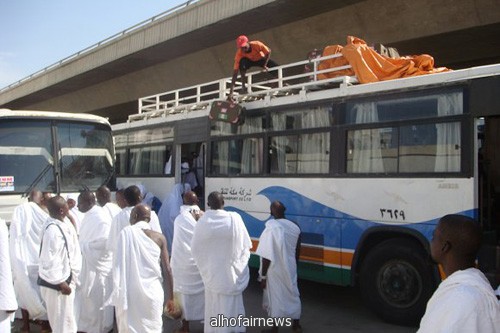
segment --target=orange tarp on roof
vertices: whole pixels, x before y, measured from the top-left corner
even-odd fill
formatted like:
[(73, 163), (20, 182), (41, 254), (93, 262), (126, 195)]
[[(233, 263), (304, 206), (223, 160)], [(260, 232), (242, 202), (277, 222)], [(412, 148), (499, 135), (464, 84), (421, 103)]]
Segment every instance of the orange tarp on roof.
[(351, 75), (355, 74), (360, 83), (367, 83), (420, 75), (449, 71), (450, 69), (444, 67), (434, 68), (434, 60), (432, 56), (425, 54), (414, 56), (405, 56), (394, 59), (380, 54), (373, 49), (369, 47), (365, 41), (356, 37), (348, 36), (346, 46), (335, 45), (326, 47), (323, 52), (323, 56), (342, 53), (343, 57), (335, 58), (322, 61), (318, 66), (318, 69), (323, 69), (347, 65), (350, 64), (352, 69), (337, 71), (318, 75), (319, 80), (338, 76)]
[[(349, 63), (346, 58), (342, 57), (338, 57), (334, 58), (328, 59), (321, 61), (318, 65), (318, 71), (324, 70), (326, 69), (339, 67), (349, 65)], [(320, 80), (341, 76), (351, 76), (355, 75), (354, 71), (350, 68), (337, 71), (322, 73), (317, 75), (317, 79)], [(324, 48), (322, 55), (323, 57), (332, 55), (342, 53), (343, 46), (337, 45), (331, 45)]]

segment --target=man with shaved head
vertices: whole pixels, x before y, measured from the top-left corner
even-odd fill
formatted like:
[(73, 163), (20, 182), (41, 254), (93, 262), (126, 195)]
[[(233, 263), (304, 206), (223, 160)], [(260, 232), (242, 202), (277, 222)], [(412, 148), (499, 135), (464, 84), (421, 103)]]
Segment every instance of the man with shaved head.
[(183, 310), (182, 317), (182, 324), (181, 332), (189, 332), (189, 321), (198, 320), (203, 320), (204, 316), (204, 288), (203, 281), (200, 274), (191, 252), (191, 243), (195, 226), (202, 213), (198, 205), (199, 202), (196, 193), (191, 190), (183, 194), (183, 204), (180, 208), (180, 214), (175, 218), (174, 225), (174, 230), (171, 259), (172, 272), (174, 281), (174, 290), (179, 296), (180, 303)]
[(54, 196), (48, 202), (48, 208), (50, 217), (44, 227), (40, 251), (39, 270), (39, 283), (42, 297), (45, 302), (49, 321), (53, 332), (55, 333), (76, 332), (77, 327), (74, 312), (75, 287), (78, 283), (79, 274), (82, 260), (76, 231), (70, 221), (66, 218), (69, 214), (69, 207), (65, 200), (60, 196)]
[[(300, 296), (297, 283), (297, 264), (300, 248), (300, 229), (297, 224), (285, 218), (285, 213), (286, 207), (279, 201), (273, 201), (270, 207), (270, 211), (273, 218), (267, 221), (265, 228), (259, 239), (259, 245), (255, 253), (261, 257), (261, 263), (259, 271), (259, 278), (261, 282), (261, 286), (264, 290), (264, 309), (267, 310), (268, 316), (272, 318), (291, 318), (293, 322), (292, 326), (293, 332), (300, 332), (301, 328), (299, 322), (301, 311), (301, 305)], [(272, 331), (278, 333), (278, 326), (273, 326)]]
[(500, 325), (500, 306), (492, 288), (484, 274), (475, 267), (475, 260), (481, 244), (481, 229), (476, 221), (468, 217), (460, 215), (447, 215), (441, 218), (433, 234), (430, 247), (432, 259), (443, 267), (446, 278), (440, 285), (428, 302), (426, 311), (421, 321), (419, 332), (475, 332), (488, 333), (498, 332)]
[(228, 318), (245, 317), (245, 311), (243, 302), (242, 293), (249, 283), (249, 270), (247, 265), (250, 255), (250, 250), (252, 245), (250, 237), (241, 217), (238, 213), (224, 210), (224, 198), (220, 192), (211, 192), (208, 197), (208, 205), (211, 209), (206, 211), (196, 224), (193, 235), (191, 246), (192, 255), (199, 269), (205, 288), (204, 333), (217, 332), (245, 332), (245, 327), (218, 327), (217, 319), (221, 316)]
[(162, 233), (151, 230), (149, 223), (151, 218), (151, 210), (147, 205), (137, 204), (130, 213), (130, 224), (121, 231), (113, 261), (113, 292), (110, 303), (115, 306), (118, 328), (118, 332), (162, 332), (162, 315), (164, 311), (173, 311), (173, 302), (172, 277), (166, 240)]
[(89, 191), (83, 191), (78, 198), (78, 208), (84, 215), (80, 228), (79, 241), (83, 259), (82, 269), (80, 275), (80, 285), (76, 292), (75, 306), (78, 327), (78, 331), (85, 332), (107, 333), (113, 328), (113, 310), (111, 306), (104, 307), (104, 303), (110, 297), (111, 281), (112, 257), (106, 246), (111, 224), (111, 217), (104, 209), (96, 204), (96, 199), (93, 193)]
[(118, 189), (115, 194), (115, 196), (116, 204), (122, 209), (128, 206), (128, 204), (125, 198), (124, 193), (125, 189), (121, 188), (123, 189)]
[(23, 323), (22, 330), (29, 331), (30, 326), (29, 319), (38, 319), (42, 324), (42, 329), (46, 330), (50, 329), (47, 319), (46, 311), (40, 293), (40, 288), (37, 283), (38, 275), (39, 252), (40, 246), (42, 229), (46, 221), (49, 217), (46, 206), (45, 197), (41, 191), (35, 189), (30, 192), (28, 198), (28, 202), (23, 203), (15, 208), (9, 230), (10, 236), (9, 240), (11, 264), (16, 295), (21, 310)]
[[(113, 252), (117, 242), (120, 233), (125, 227), (130, 225), (130, 215), (133, 208), (137, 205), (141, 203), (142, 199), (141, 193), (139, 187), (135, 185), (131, 185), (124, 190), (124, 196), (128, 206), (122, 209), (113, 219), (107, 245), (108, 250)], [(162, 232), (157, 214), (151, 211), (150, 221), (149, 223), (152, 230), (159, 232)]]
[(116, 204), (111, 201), (111, 192), (109, 188), (105, 185), (101, 185), (96, 191), (96, 199), (99, 205), (100, 206), (107, 212), (111, 219), (113, 219), (121, 210), (121, 208)]

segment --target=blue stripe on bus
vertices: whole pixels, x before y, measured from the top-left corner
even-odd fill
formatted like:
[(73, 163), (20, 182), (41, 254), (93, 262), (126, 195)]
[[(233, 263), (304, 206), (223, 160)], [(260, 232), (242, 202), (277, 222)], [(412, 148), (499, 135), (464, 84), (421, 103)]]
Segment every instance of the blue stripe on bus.
[[(298, 223), (302, 231), (302, 242), (308, 244), (347, 249), (354, 250), (362, 234), (369, 228), (386, 224), (365, 220), (342, 212), (315, 201), (287, 188), (279, 186), (271, 186), (258, 193), (268, 198), (270, 202), (276, 200), (281, 201), (286, 207), (286, 215), (289, 219)], [(227, 210), (236, 211), (241, 215), (246, 225), (251, 237), (258, 238), (264, 229), (266, 220), (260, 220), (242, 210), (235, 207), (227, 206)], [(402, 224), (401, 227), (416, 230), (429, 240), (431, 239), (433, 231), (440, 217), (431, 220), (414, 223)], [(469, 216), (473, 218), (477, 218), (477, 209), (453, 213)], [(269, 207), (263, 207), (262, 211), (268, 211)]]

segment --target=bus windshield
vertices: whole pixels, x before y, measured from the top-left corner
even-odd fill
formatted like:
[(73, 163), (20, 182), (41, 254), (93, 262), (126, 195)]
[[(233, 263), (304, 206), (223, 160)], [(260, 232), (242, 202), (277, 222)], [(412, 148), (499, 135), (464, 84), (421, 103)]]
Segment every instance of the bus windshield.
[(56, 192), (74, 192), (86, 187), (94, 189), (109, 180), (113, 172), (113, 143), (109, 127), (96, 123), (85, 123), (66, 121), (54, 121), (47, 119), (5, 119), (0, 125), (0, 193), (25, 193), (35, 187), (43, 191)]

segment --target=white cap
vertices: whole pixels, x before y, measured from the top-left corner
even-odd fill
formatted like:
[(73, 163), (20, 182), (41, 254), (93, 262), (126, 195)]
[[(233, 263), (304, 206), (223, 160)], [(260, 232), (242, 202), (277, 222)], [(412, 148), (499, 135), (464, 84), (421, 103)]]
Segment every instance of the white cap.
[(72, 199), (76, 201), (78, 201), (78, 198), (79, 194), (75, 194), (71, 193), (73, 194), (68, 194), (66, 197), (66, 201), (70, 199)]
[(189, 169), (189, 163), (185, 162), (184, 161), (181, 165), (181, 173), (184, 174), (188, 173)]

